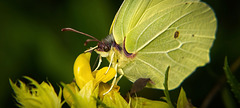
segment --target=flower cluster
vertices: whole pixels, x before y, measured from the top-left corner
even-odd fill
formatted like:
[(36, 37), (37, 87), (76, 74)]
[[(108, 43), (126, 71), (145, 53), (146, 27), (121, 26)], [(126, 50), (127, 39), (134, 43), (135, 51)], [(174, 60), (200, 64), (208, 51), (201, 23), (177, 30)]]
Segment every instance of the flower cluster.
[[(110, 81), (116, 75), (116, 71), (114, 68), (104, 67), (98, 70), (92, 72), (90, 67), (90, 63), (91, 53), (83, 53), (78, 56), (75, 62), (74, 67), (74, 78), (76, 80), (69, 84), (62, 83), (63, 89), (60, 86), (60, 90), (58, 96), (54, 90), (54, 89), (50, 83), (43, 82), (40, 84), (34, 80), (28, 77), (24, 77), (31, 82), (29, 85), (26, 84), (21, 81), (18, 83), (13, 83), (10, 79), (10, 83), (15, 93), (15, 97), (18, 103), (19, 107), (29, 108), (33, 108), (37, 107), (42, 108), (61, 108), (65, 102), (72, 108), (103, 108), (107, 107), (116, 108), (136, 108), (140, 107), (144, 108), (153, 107), (157, 107), (166, 108), (173, 107), (171, 104), (165, 101), (154, 101), (140, 97), (131, 97), (130, 94), (127, 101), (120, 95), (119, 91), (120, 87), (117, 85), (111, 85), (106, 82)], [(192, 107), (187, 100), (184, 90), (181, 90), (177, 104), (178, 107)], [(63, 93), (64, 100), (63, 102), (61, 98)]]
[[(114, 85), (111, 91), (105, 95), (102, 94), (106, 93), (109, 90), (111, 86), (107, 82), (112, 79), (115, 75), (116, 73), (115, 69), (107, 67), (103, 67), (102, 69), (91, 72), (90, 65), (90, 59), (91, 53), (83, 53), (78, 56), (75, 62), (74, 67), (74, 74), (76, 82), (71, 83), (66, 85), (64, 83), (63, 95), (66, 101), (69, 105), (70, 106), (75, 108), (78, 107), (89, 107), (94, 108), (98, 106), (102, 106), (106, 105), (110, 107), (116, 107), (120, 105), (124, 107), (127, 107), (127, 103), (121, 96), (119, 92), (120, 87), (116, 85)], [(98, 101), (102, 103), (102, 104), (97, 105)]]

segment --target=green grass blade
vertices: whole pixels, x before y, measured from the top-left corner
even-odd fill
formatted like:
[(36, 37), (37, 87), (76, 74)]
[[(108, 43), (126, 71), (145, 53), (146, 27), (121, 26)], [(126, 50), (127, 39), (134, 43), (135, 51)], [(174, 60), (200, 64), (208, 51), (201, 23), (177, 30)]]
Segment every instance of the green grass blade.
[(225, 61), (223, 69), (224, 69), (226, 75), (227, 81), (229, 84), (231, 88), (231, 89), (239, 103), (240, 103), (240, 84), (232, 73), (230, 69), (227, 61), (227, 57), (225, 57)]
[(165, 79), (163, 84), (165, 89), (164, 88), (164, 93), (166, 97), (166, 100), (170, 108), (174, 108), (172, 103), (170, 97), (168, 90), (168, 75), (170, 67), (171, 66), (168, 66), (165, 73)]

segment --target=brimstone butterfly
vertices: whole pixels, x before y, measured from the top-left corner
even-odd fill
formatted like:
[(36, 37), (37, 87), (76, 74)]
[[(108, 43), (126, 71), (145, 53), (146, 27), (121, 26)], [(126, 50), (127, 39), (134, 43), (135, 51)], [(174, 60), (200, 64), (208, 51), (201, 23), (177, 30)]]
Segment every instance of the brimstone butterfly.
[[(111, 66), (116, 68), (121, 73), (123, 72), (128, 79), (133, 82), (140, 78), (149, 78), (156, 84), (148, 84), (147, 87), (160, 89), (164, 89), (163, 85), (165, 72), (168, 66), (170, 66), (168, 82), (169, 89), (173, 89), (179, 86), (183, 80), (191, 74), (197, 67), (202, 66), (209, 62), (209, 51), (214, 41), (217, 23), (213, 10), (206, 4), (197, 0), (124, 0), (113, 21), (110, 31), (109, 36), (102, 41), (99, 42), (95, 50), (98, 53), (103, 57), (106, 57), (110, 62)], [(86, 42), (93, 41), (98, 41), (96, 38), (86, 40)]]

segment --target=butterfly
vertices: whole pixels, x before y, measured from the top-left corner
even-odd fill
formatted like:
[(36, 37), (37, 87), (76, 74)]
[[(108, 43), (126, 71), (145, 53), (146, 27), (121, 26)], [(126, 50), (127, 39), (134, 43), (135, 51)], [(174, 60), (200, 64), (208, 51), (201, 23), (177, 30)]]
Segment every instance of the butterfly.
[[(112, 67), (114, 67), (120, 74), (119, 80), (123, 75), (131, 81), (133, 82), (140, 78), (150, 78), (154, 84), (147, 84), (147, 87), (159, 89), (164, 89), (163, 83), (164, 83), (165, 72), (168, 66), (170, 67), (168, 78), (168, 86), (170, 90), (176, 88), (191, 74), (195, 71), (198, 66), (203, 66), (210, 61), (209, 53), (215, 39), (215, 34), (217, 26), (217, 21), (213, 10), (205, 3), (198, 0), (124, 0), (120, 8), (116, 14), (111, 26), (109, 34), (106, 38), (101, 41), (89, 35), (93, 39), (89, 39), (85, 42), (98, 41), (98, 45), (95, 47), (88, 50), (89, 51), (94, 50), (103, 57), (106, 57)], [(83, 34), (83, 33), (70, 28), (66, 28), (63, 30), (74, 31)]]

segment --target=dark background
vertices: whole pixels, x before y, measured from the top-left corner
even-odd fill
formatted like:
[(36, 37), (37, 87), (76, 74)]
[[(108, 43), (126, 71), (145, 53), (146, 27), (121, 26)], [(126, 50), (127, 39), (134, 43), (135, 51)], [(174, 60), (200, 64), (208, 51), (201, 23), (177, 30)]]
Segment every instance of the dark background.
[[(82, 35), (71, 32), (60, 32), (61, 28), (71, 27), (94, 36), (101, 39), (108, 35), (109, 29), (115, 14), (123, 1), (121, 0), (65, 0), (0, 0), (0, 75), (0, 107), (16, 107), (12, 89), (10, 87), (9, 82), (9, 78), (15, 81), (22, 78), (22, 76), (29, 76), (40, 82), (48, 80), (55, 86), (56, 91), (58, 91), (58, 83), (63, 82), (68, 83), (72, 81), (73, 77), (72, 67), (75, 59), (78, 55), (91, 46), (95, 46), (97, 44), (93, 42), (87, 46), (83, 46), (84, 41), (89, 38)], [(235, 73), (236, 77), (239, 78), (239, 71), (238, 66), (240, 63), (240, 25), (240, 16), (239, 7), (236, 2), (224, 0), (203, 0), (212, 7), (216, 14), (218, 21), (218, 28), (215, 41), (211, 51), (211, 62), (204, 67), (199, 68), (189, 77), (185, 80), (181, 86), (185, 89), (187, 96), (191, 100), (192, 104), (198, 107), (202, 106), (204, 102), (209, 102), (208, 107), (215, 107), (239, 107), (228, 86), (225, 82), (223, 69), (224, 57), (228, 56), (229, 63)], [(138, 95), (157, 100), (163, 93), (161, 90), (145, 89)], [(131, 85), (126, 79), (120, 81), (122, 95), (126, 93)], [(176, 100), (180, 87), (179, 88), (170, 92), (171, 96)], [(103, 67), (109, 63), (104, 59)], [(206, 98), (209, 94), (213, 94), (213, 98)], [(96, 59), (96, 54), (92, 57)]]

